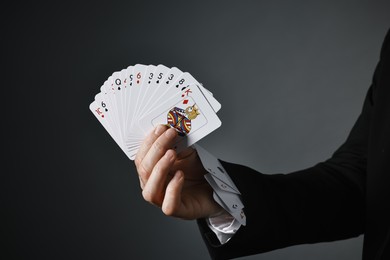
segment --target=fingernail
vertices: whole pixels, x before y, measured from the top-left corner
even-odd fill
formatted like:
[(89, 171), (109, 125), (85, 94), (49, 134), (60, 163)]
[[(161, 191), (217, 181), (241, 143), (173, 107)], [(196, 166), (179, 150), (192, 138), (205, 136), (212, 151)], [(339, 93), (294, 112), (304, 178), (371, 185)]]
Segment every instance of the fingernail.
[(174, 152), (172, 150), (168, 150), (165, 155), (168, 160), (172, 160), (174, 157)]
[(161, 135), (165, 130), (166, 129), (165, 126), (161, 125), (158, 125), (155, 129), (155, 134), (157, 135)]
[(179, 181), (182, 177), (182, 176), (181, 172), (176, 172), (175, 176), (173, 177), (177, 180), (175, 181)]
[(172, 129), (168, 129), (165, 134), (166, 134), (167, 137), (171, 139), (172, 139), (177, 136), (177, 134), (176, 130), (175, 130), (171, 128)]

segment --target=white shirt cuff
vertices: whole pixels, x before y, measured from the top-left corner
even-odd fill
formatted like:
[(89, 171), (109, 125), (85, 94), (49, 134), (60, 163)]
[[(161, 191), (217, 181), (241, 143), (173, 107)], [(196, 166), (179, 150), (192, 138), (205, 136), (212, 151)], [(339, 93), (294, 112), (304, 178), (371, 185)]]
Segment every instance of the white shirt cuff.
[(226, 213), (223, 214), (216, 217), (211, 217), (207, 219), (206, 218), (207, 223), (210, 228), (216, 235), (221, 244), (224, 244), (230, 240), (240, 227), (241, 225), (235, 218), (226, 212)]

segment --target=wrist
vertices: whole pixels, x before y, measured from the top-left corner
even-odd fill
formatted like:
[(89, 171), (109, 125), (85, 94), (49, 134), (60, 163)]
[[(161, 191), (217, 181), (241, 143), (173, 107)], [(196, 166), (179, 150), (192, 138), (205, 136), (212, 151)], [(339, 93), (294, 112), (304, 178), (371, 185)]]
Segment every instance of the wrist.
[(228, 212), (221, 207), (216, 212), (212, 214), (211, 214), (207, 217), (212, 218), (220, 217), (226, 214), (228, 214)]

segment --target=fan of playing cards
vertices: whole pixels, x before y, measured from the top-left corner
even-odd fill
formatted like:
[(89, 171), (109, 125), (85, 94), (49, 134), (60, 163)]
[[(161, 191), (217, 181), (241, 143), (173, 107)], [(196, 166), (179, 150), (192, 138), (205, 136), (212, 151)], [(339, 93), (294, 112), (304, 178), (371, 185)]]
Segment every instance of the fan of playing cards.
[(112, 74), (102, 86), (94, 101), (90, 105), (90, 109), (111, 136), (131, 160), (133, 160), (146, 134), (150, 132), (156, 125), (163, 124), (174, 128), (179, 132), (174, 148), (179, 151), (195, 143), (202, 138), (219, 127), (221, 123), (216, 113), (221, 107), (220, 103), (214, 98), (211, 92), (206, 89), (193, 77), (187, 72), (183, 72), (176, 67), (170, 68), (163, 65), (148, 65), (137, 64)]

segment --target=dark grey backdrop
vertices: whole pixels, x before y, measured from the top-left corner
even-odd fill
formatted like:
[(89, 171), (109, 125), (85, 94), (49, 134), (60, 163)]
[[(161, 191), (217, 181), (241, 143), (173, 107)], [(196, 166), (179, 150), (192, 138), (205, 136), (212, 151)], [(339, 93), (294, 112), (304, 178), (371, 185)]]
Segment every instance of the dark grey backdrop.
[[(3, 141), (6, 154), (3, 158), (2, 185), (2, 206), (6, 219), (2, 224), (6, 253), (11, 253), (14, 258), (38, 259), (207, 259), (208, 255), (194, 223), (165, 217), (158, 209), (145, 203), (142, 199), (134, 166), (121, 151), (90, 112), (88, 106), (101, 85), (110, 74), (127, 66), (138, 63), (174, 66), (191, 73), (209, 89), (223, 105), (219, 115), (223, 123), (221, 128), (199, 142), (219, 158), (247, 165), (266, 173), (289, 172), (307, 167), (326, 159), (343, 141), (358, 115), (378, 57), (381, 43), (390, 24), (390, 1), (270, 1), (229, 1), (196, 3), (149, 1), (71, 5), (67, 2), (43, 4), (17, 4), (3, 9), (4, 70), (2, 91)], [(338, 242), (299, 246), (246, 258), (254, 259), (360, 259), (363, 238), (358, 238)]]

